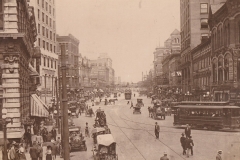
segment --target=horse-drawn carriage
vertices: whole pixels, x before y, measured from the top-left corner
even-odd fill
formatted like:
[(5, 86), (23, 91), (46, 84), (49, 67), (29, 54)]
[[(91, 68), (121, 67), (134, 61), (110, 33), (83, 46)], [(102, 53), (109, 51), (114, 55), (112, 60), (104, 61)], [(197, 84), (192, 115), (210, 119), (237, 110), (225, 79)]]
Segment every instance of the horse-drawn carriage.
[(136, 106), (139, 107), (144, 107), (144, 103), (143, 103), (142, 99), (137, 99), (137, 103)]
[(96, 111), (96, 117), (94, 127), (102, 127), (106, 126), (106, 115), (104, 111), (99, 109)]
[(116, 143), (111, 134), (104, 134), (106, 135), (101, 135), (97, 136), (97, 143), (94, 147), (92, 151), (93, 151), (93, 154), (94, 160), (118, 160), (118, 156), (116, 152)]
[(72, 126), (74, 127), (69, 127), (69, 139), (70, 149), (71, 151), (75, 150), (79, 150), (83, 151), (81, 150), (87, 151), (86, 141), (85, 140), (80, 131), (80, 127)]
[(151, 107), (148, 108), (149, 112), (149, 116), (154, 119), (157, 119), (160, 115), (161, 119), (164, 119), (165, 121), (165, 108), (160, 105), (162, 104), (156, 103), (158, 104), (154, 104), (154, 105), (151, 109)]

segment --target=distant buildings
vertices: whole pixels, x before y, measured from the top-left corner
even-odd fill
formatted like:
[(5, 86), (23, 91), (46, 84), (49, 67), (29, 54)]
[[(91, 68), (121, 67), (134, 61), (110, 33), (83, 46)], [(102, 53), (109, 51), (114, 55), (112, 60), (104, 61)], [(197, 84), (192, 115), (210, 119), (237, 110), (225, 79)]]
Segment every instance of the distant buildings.
[(114, 87), (115, 82), (115, 71), (112, 67), (112, 59), (106, 54), (100, 54), (100, 56), (95, 60), (90, 60), (91, 68), (92, 68), (91, 71), (90, 77), (92, 86), (94, 87), (101, 88), (110, 88)]

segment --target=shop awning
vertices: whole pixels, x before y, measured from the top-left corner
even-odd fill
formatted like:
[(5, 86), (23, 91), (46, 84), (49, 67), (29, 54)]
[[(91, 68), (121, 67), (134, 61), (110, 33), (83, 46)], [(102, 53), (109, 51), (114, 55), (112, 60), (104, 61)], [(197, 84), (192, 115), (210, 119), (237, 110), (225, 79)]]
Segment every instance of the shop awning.
[(49, 114), (47, 105), (35, 94), (32, 94), (31, 97), (31, 116), (42, 117), (48, 117)]

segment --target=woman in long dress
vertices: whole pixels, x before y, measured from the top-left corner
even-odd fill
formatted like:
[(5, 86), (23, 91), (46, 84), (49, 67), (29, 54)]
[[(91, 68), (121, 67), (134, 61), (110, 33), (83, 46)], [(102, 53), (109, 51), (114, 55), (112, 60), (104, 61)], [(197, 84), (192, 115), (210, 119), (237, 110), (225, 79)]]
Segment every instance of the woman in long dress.
[(46, 156), (46, 160), (52, 160), (52, 147), (51, 146), (47, 146)]

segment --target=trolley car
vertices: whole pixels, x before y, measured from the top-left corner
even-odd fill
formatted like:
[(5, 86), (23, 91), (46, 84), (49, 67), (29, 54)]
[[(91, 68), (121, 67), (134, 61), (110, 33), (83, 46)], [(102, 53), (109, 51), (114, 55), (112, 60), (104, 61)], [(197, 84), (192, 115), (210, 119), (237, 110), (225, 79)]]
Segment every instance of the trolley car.
[(189, 124), (193, 127), (200, 128), (206, 128), (210, 130), (217, 129), (224, 129), (228, 128), (229, 129), (240, 128), (240, 107), (236, 106), (232, 106), (227, 102), (183, 102), (179, 105), (173, 106), (174, 111), (175, 109), (174, 121), (173, 125), (184, 125)]

